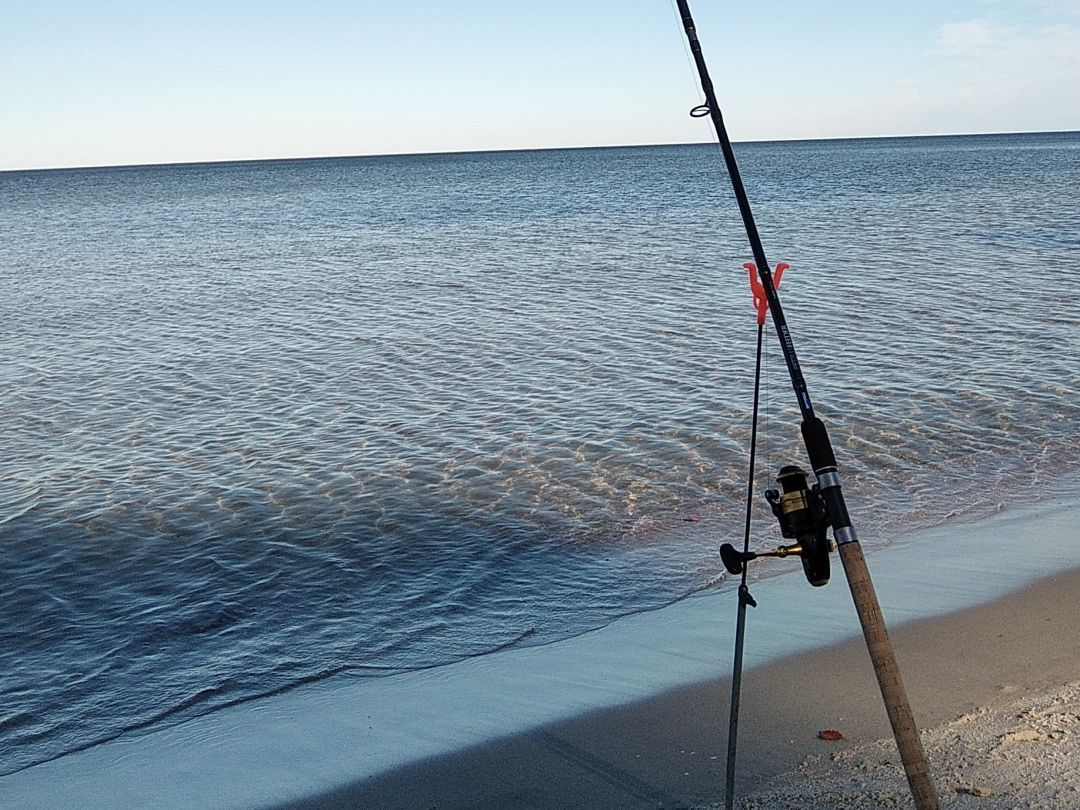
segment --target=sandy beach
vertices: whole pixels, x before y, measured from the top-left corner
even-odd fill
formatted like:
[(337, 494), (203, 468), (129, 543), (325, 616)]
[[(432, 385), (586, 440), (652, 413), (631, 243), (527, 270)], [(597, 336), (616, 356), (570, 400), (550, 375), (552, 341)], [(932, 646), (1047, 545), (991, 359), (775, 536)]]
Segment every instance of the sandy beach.
[[(991, 808), (1080, 808), (1080, 668), (1078, 635), (1070, 620), (1080, 605), (1076, 596), (1080, 573), (1074, 570), (988, 606), (908, 628), (896, 635), (905, 646), (934, 645), (930, 659), (955, 681), (936, 685), (924, 679), (921, 665), (911, 666), (924, 717), (937, 725), (923, 726), (923, 740), (944, 806)], [(854, 744), (820, 743), (797, 768), (765, 780), (737, 803), (742, 808), (842, 807), (847, 808), (912, 807), (912, 802), (892, 737), (864, 743), (861, 733)], [(707, 807), (723, 807), (722, 801)]]
[[(993, 706), (982, 707), (922, 733), (929, 761), (935, 772), (943, 807), (1009, 810), (1016, 808), (1071, 808), (1080, 806), (1080, 688), (1080, 680), (1057, 688), (1034, 692), (1012, 700), (995, 700)], [(840, 751), (812, 755), (797, 769), (768, 780), (761, 788), (740, 800), (736, 806), (749, 810), (771, 808), (838, 807), (847, 808), (913, 807), (893, 741), (886, 739)], [(1003, 695), (1017, 689), (1011, 685), (1002, 688)], [(726, 806), (722, 803), (714, 803), (707, 810)]]
[[(892, 634), (944, 806), (992, 808), (1080, 806), (1076, 778), (1078, 679), (1080, 675), (1080, 569), (1073, 569), (1021, 589), (993, 603), (902, 626)], [(604, 710), (534, 732), (410, 766), (289, 807), (319, 809), (367, 807), (434, 808), (674, 808), (722, 806), (726, 747), (728, 680), (717, 679), (627, 706)], [(744, 680), (738, 790), (741, 808), (912, 807), (863, 641), (856, 639), (755, 669)], [(840, 729), (846, 740), (828, 743), (817, 738), (821, 729)]]

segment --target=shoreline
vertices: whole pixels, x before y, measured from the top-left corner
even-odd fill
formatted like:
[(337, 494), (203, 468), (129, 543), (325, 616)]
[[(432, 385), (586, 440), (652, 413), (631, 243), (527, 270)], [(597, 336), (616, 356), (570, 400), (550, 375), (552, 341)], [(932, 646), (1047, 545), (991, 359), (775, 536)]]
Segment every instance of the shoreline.
[[(703, 592), (659, 611), (631, 615), (593, 632), (549, 645), (508, 650), (435, 669), (361, 682), (341, 678), (200, 717), (156, 733), (126, 737), (0, 778), (0, 804), (26, 808), (148, 806), (227, 808), (437, 807), (632, 808), (685, 807), (715, 801), (723, 791), (730, 661), (735, 609), (731, 592)], [(1080, 509), (1072, 497), (1020, 508), (975, 523), (929, 529), (867, 556), (920, 729), (929, 728), (993, 699), (1004, 684), (1030, 690), (1060, 684), (1035, 677), (1076, 673), (1077, 628), (1059, 625), (1080, 613), (1080, 524), (1073, 519)], [(764, 578), (750, 585), (759, 605), (749, 615), (740, 735), (739, 793), (755, 789), (763, 780), (797, 767), (816, 746), (818, 730), (838, 727), (851, 745), (889, 735), (887, 720), (843, 576), (838, 570), (830, 587), (812, 590), (799, 575)]]
[[(609, 809), (723, 807), (729, 677), (673, 690), (631, 705), (602, 709), (540, 729), (410, 765), (312, 798), (278, 805), (277, 810), (329, 810), (362, 807), (500, 810), (509, 807)], [(996, 601), (902, 626), (890, 632), (924, 739), (942, 736), (941, 726), (1038, 698), (1080, 678), (1080, 629), (1071, 618), (1080, 615), (1080, 567), (1021, 588)], [(868, 751), (897, 763), (865, 806), (876, 807), (886, 789), (901, 808), (911, 803), (864, 641), (859, 637), (761, 666), (744, 674), (736, 793), (744, 807), (806, 807), (813, 790), (804, 783), (822, 768), (820, 760), (851, 762)], [(949, 798), (973, 781), (951, 773), (934, 772), (939, 794)], [(802, 774), (803, 790), (784, 804), (769, 801), (784, 796), (795, 773)], [(827, 728), (841, 729), (846, 740), (835, 743), (819, 741), (817, 732)], [(818, 691), (798, 690), (799, 683), (823, 684)]]

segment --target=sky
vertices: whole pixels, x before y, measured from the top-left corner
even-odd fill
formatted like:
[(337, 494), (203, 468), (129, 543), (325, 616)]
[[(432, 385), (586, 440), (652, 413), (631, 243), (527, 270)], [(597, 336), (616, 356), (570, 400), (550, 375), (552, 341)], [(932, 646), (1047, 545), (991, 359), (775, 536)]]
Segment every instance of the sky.
[[(707, 119), (689, 119), (688, 110), (703, 100), (672, 0), (261, 0), (173, 0), (0, 0), (0, 170), (200, 161), (713, 141)], [(1080, 0), (908, 0), (889, 4), (864, 0), (690, 0), (730, 136), (735, 141), (1080, 129)]]

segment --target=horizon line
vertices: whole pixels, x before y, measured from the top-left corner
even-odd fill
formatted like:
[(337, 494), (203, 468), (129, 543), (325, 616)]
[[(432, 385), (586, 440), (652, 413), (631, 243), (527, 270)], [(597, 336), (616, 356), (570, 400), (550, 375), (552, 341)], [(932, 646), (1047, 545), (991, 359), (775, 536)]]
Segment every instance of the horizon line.
[[(164, 161), (160, 162), (46, 166), (0, 169), (0, 174), (63, 171), (83, 171), (121, 169), (133, 169), (285, 162), (372, 159), (402, 157), (431, 157), (455, 155), (499, 154), (503, 153), (646, 148), (673, 146), (699, 146), (718, 145), (718, 140), (705, 141), (563, 146), (490, 148), (486, 149), (460, 149), (408, 152), (380, 152), (353, 154), (288, 156), (197, 160)], [(812, 138), (797, 138), (748, 139), (731, 142), (735, 144), (748, 144), (803, 143), (864, 140), (891, 140), (1022, 135), (1047, 135), (1080, 133), (1080, 129), (980, 132), (963, 132), (911, 135), (834, 136)]]

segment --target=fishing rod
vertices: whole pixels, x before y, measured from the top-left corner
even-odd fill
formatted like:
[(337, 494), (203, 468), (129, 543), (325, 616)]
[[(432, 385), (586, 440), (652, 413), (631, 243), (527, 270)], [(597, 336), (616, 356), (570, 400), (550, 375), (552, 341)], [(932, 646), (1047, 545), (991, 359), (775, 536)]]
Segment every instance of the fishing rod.
[[(718, 139), (760, 280), (802, 416), (801, 430), (808, 457), (818, 483), (811, 489), (789, 467), (781, 471), (781, 483), (785, 491), (771, 503), (786, 535), (796, 527), (784, 526), (785, 504), (807, 504), (809, 494), (823, 512), (821, 523), (831, 526), (911, 791), (917, 810), (938, 810), (939, 800), (926, 761), (921, 742), (865, 559), (846, 506), (834, 453), (825, 425), (815, 412), (764, 250), (707, 67), (687, 0), (675, 0), (706, 100), (690, 112), (693, 117), (710, 117)], [(737, 561), (730, 556), (726, 563), (745, 565), (750, 556)]]

